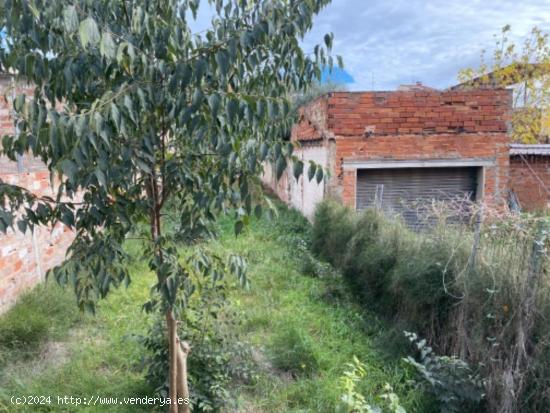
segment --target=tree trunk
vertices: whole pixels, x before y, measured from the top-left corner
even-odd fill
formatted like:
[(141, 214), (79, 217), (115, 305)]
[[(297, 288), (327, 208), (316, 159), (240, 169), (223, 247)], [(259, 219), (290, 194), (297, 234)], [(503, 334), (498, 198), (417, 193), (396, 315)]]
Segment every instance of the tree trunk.
[(187, 403), (180, 404), (178, 412), (181, 413), (190, 413), (189, 402), (189, 393), (187, 375), (187, 358), (190, 351), (190, 347), (188, 343), (184, 341), (180, 341), (178, 337), (177, 354), (177, 387), (178, 397), (182, 398), (187, 400)]
[[(177, 322), (171, 309), (166, 311), (166, 319), (169, 347), (169, 396), (170, 400), (169, 413), (190, 413), (189, 404), (182, 403), (178, 403), (178, 398), (187, 398), (189, 403), (189, 394), (187, 380), (187, 358), (190, 348), (187, 343), (181, 343), (177, 335)], [(156, 243), (161, 235), (161, 210), (165, 197), (159, 201), (159, 196), (156, 178), (153, 174), (150, 183), (146, 187), (147, 195), (154, 200), (154, 205), (151, 211), (150, 217), (151, 235), (154, 242)], [(157, 249), (156, 253), (161, 264), (164, 258), (161, 247)], [(166, 282), (166, 279), (162, 277), (157, 273), (159, 284)]]
[(177, 394), (177, 361), (178, 347), (177, 338), (177, 324), (174, 318), (171, 310), (167, 310), (166, 316), (169, 342), (169, 397), (171, 402), (169, 410), (170, 413), (178, 413)]

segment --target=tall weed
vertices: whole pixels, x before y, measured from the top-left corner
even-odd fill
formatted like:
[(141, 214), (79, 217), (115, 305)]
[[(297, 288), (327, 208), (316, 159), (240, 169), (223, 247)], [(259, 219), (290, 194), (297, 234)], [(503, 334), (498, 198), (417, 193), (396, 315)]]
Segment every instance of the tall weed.
[(359, 214), (327, 200), (318, 206), (312, 232), (312, 248), (317, 255), (336, 266), (360, 295), (362, 302), (408, 328), (420, 332), (438, 352), (466, 360), (484, 376), (487, 410), (492, 412), (541, 411), (542, 406), (550, 406), (549, 373), (544, 368), (550, 358), (550, 281), (548, 277), (549, 262), (547, 254), (550, 219), (543, 217), (508, 214), (473, 205), (467, 207), (468, 212), (479, 218), (476, 225), (464, 218), (456, 219), (457, 213), (438, 204), (429, 209), (433, 215), (425, 220), (432, 225), (423, 232), (410, 231), (399, 219), (386, 217), (376, 210), (367, 210)]

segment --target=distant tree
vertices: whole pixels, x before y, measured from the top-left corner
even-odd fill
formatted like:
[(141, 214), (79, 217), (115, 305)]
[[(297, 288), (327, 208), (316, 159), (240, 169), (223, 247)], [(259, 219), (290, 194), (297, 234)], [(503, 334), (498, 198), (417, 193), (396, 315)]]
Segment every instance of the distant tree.
[[(72, 284), (80, 307), (91, 310), (113, 288), (131, 281), (122, 244), (129, 234), (142, 240), (150, 268), (157, 278), (149, 300), (143, 307), (148, 311), (161, 311), (166, 318), (170, 355), (170, 399), (187, 395), (184, 370), (181, 366), (186, 353), (177, 336), (176, 326), (192, 294), (198, 292), (202, 276), (215, 281), (229, 271), (245, 282), (243, 261), (237, 256), (227, 259), (202, 251), (189, 257), (179, 257), (177, 243), (205, 230), (219, 212), (236, 211), (235, 233), (240, 232), (252, 213), (261, 214), (261, 205), (254, 205), (250, 189), (265, 160), (275, 163), (280, 176), (291, 158), (297, 175), (301, 174), (304, 165), (292, 156), (293, 146), (281, 139), (291, 120), (288, 90), (302, 93), (321, 76), (321, 67), (332, 66), (332, 34), (324, 36), (324, 46), (316, 46), (312, 54), (302, 52), (299, 41), (312, 26), (313, 18), (331, 0), (208, 0), (216, 8), (211, 27), (200, 34), (192, 34), (188, 22), (197, 12), (201, 0), (0, 0), (0, 27), (5, 27), (7, 47), (0, 49), (0, 71), (13, 73), (37, 86), (32, 97), (18, 96), (14, 102), (18, 135), (4, 136), (0, 153), (12, 158), (29, 151), (44, 161), (49, 168), (56, 193), (55, 197), (37, 196), (26, 189), (0, 181), (0, 230), (16, 227), (23, 232), (38, 225), (53, 225), (60, 222), (77, 232), (65, 262), (51, 271), (59, 284)], [(188, 411), (185, 406), (170, 405), (170, 412)], [(175, 230), (165, 223), (169, 219), (175, 222)]]
[(514, 86), (514, 111), (512, 115), (512, 139), (517, 142), (534, 143), (547, 139), (550, 134), (550, 45), (547, 33), (543, 33), (539, 28), (534, 27), (529, 36), (520, 46), (508, 37), (511, 30), (510, 24), (502, 28), (500, 37), (495, 36), (496, 44), (489, 63), (483, 50), (481, 57), (481, 65), (477, 68), (466, 68), (459, 72), (458, 79), (467, 86), (476, 87), (483, 86), (506, 87)]

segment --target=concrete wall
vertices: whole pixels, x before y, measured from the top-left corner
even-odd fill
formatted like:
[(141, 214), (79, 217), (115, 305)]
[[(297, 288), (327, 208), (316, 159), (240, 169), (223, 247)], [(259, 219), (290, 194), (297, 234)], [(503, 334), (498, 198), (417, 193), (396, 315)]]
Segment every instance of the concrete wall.
[[(30, 288), (45, 278), (45, 273), (48, 269), (62, 262), (65, 256), (65, 251), (74, 238), (73, 234), (60, 224), (53, 228), (38, 228), (32, 233), (28, 230), (24, 235), (18, 231), (9, 230), (7, 234), (0, 234), (0, 313), (8, 309), (22, 292)], [(0, 181), (24, 187), (40, 195), (54, 195), (50, 186), (49, 172), (41, 161), (29, 155), (25, 155), (17, 162), (13, 162), (5, 158), (0, 158)], [(0, 136), (7, 134), (13, 135), (15, 131), (11, 115), (12, 103), (12, 95), (20, 93), (32, 94), (32, 88), (26, 85), (19, 84), (12, 90), (14, 83), (10, 77), (4, 76), (0, 78), (0, 96), (8, 94), (8, 102), (0, 97)]]
[(317, 182), (315, 178), (309, 181), (308, 176), (308, 170), (309, 160), (326, 168), (328, 165), (328, 154), (327, 147), (322, 145), (322, 141), (313, 143), (308, 143), (295, 150), (294, 154), (304, 163), (304, 170), (302, 175), (297, 181), (294, 177), (292, 171), (292, 165), (287, 169), (279, 181), (276, 178), (273, 166), (268, 164), (265, 165), (265, 172), (261, 180), (276, 193), (280, 199), (294, 208), (298, 209), (308, 218), (312, 218), (317, 204), (324, 198), (325, 192), (325, 181)]
[(325, 184), (324, 180), (318, 183), (315, 177), (309, 182), (308, 175), (308, 170), (309, 160), (326, 168), (328, 165), (328, 154), (326, 146), (318, 144), (308, 144), (296, 151), (296, 155), (303, 161), (305, 166), (303, 175), (298, 180), (292, 179), (291, 194), (291, 203), (294, 207), (302, 212), (307, 218), (312, 218), (317, 204), (323, 200), (325, 192)]
[(523, 210), (532, 211), (539, 211), (550, 207), (550, 156), (530, 155), (524, 155), (522, 156), (512, 156), (510, 159), (510, 188), (515, 194)]

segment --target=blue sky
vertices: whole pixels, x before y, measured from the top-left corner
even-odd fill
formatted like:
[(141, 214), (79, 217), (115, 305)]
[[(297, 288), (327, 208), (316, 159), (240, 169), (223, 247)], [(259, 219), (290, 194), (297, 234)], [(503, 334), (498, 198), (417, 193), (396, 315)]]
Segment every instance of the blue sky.
[[(535, 24), (545, 31), (550, 32), (550, 0), (339, 0), (335, 0), (317, 16), (313, 29), (305, 38), (303, 44), (304, 50), (311, 50), (316, 43), (322, 43), (325, 32), (334, 32), (334, 53), (343, 56), (346, 71), (355, 82), (347, 84), (350, 90), (392, 90), (401, 84), (421, 81), (426, 85), (438, 88), (444, 88), (455, 83), (459, 68), (478, 65), (481, 49), (491, 49), (494, 44), (493, 34), (498, 34), (503, 25), (511, 24), (513, 37), (519, 40), (523, 39)], [(204, 29), (208, 25), (211, 14), (207, 7), (202, 7), (195, 25), (197, 29)]]

